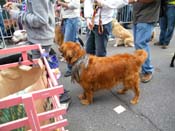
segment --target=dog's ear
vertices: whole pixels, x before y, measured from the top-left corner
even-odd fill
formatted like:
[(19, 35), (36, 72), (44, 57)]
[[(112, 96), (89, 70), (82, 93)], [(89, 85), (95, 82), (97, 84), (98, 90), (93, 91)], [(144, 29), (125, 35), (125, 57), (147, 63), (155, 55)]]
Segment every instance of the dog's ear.
[(74, 62), (78, 60), (79, 57), (77, 55), (79, 51), (78, 47), (79, 46), (75, 43), (70, 42), (68, 43), (64, 46), (63, 44), (61, 51), (62, 49), (63, 56), (69, 64), (73, 64)]
[(86, 52), (82, 46), (78, 43), (74, 43), (74, 46), (72, 50), (73, 50), (71, 63), (73, 63), (86, 54)]
[(65, 46), (67, 46), (66, 43), (64, 43), (59, 46), (59, 50), (62, 54), (63, 53), (65, 52), (67, 47)]
[(79, 43), (78, 43), (70, 42), (72, 43), (68, 43), (67, 48), (68, 46), (66, 53), (67, 54), (64, 54), (68, 63), (71, 64), (75, 63), (79, 58), (85, 55), (85, 50), (81, 47)]
[(70, 42), (65, 42), (65, 43), (61, 45), (60, 49), (59, 49), (62, 54), (62, 55), (69, 64), (73, 64), (74, 63), (82, 56), (84, 56), (85, 52), (85, 51), (80, 45), (80, 44), (73, 42), (68, 41)]

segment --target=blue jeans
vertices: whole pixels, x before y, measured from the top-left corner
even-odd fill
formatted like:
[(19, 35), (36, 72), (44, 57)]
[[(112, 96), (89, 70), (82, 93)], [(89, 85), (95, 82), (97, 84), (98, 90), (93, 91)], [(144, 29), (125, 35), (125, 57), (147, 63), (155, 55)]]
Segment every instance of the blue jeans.
[(143, 74), (148, 73), (153, 73), (154, 69), (152, 64), (151, 63), (151, 57), (149, 44), (151, 37), (154, 25), (152, 22), (152, 24), (148, 23), (150, 24), (146, 23), (136, 23), (138, 24), (134, 24), (133, 27), (134, 39), (135, 47), (136, 51), (138, 49), (144, 49), (148, 54), (148, 56), (145, 62), (142, 66), (142, 72)]
[(62, 31), (64, 35), (64, 42), (70, 41), (77, 42), (78, 40), (78, 36), (79, 22), (80, 22), (78, 17), (74, 18), (68, 18), (63, 20)]
[[(64, 35), (64, 42), (70, 41), (77, 42), (78, 42), (78, 36), (79, 22), (80, 22), (78, 17), (74, 18), (68, 18), (63, 20), (62, 27), (62, 31)], [(70, 71), (71, 71), (72, 67), (72, 66), (68, 64), (67, 66), (67, 70)]]
[(108, 39), (109, 36), (112, 29), (112, 24), (110, 21), (110, 23), (103, 25), (104, 30), (102, 34), (99, 34), (98, 31), (98, 27), (99, 26), (95, 25), (92, 31), (90, 31), (87, 42), (86, 43), (86, 52), (93, 55), (99, 56), (101, 57), (106, 56), (107, 53), (106, 50)]
[(172, 38), (174, 30), (175, 24), (175, 12), (174, 14), (175, 10), (175, 5), (167, 5), (165, 16), (160, 17), (159, 23), (160, 25), (160, 30), (161, 30), (159, 38), (159, 42), (164, 45), (169, 45), (170, 41)]

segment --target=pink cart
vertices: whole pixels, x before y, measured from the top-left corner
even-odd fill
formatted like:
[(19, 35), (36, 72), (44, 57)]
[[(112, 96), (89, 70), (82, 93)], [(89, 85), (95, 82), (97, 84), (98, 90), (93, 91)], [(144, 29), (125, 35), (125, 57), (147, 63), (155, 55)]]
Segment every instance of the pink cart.
[[(60, 131), (65, 131), (65, 126), (69, 125), (67, 119), (63, 118), (63, 115), (66, 114), (66, 109), (62, 108), (59, 99), (59, 94), (62, 94), (64, 90), (63, 89), (63, 85), (59, 85), (53, 73), (50, 68), (46, 58), (44, 56), (42, 59), (44, 64), (46, 68), (47, 74), (48, 88), (24, 94), (23, 95), (0, 99), (0, 110), (2, 109), (11, 107), (15, 105), (22, 104), (24, 105), (24, 108), (26, 113), (26, 117), (22, 118), (2, 124), (0, 124), (0, 131), (8, 131), (19, 128), (25, 126), (29, 127), (30, 130), (35, 131), (51, 131), (55, 130)], [(26, 65), (30, 65), (32, 64), (30, 59), (29, 61), (28, 57), (27, 52), (36, 49), (40, 51), (42, 53), (44, 52), (41, 47), (40, 45), (26, 45), (28, 46), (23, 46), (11, 48), (1, 49), (0, 51), (0, 55), (10, 54), (17, 53), (21, 53), (22, 59), (21, 64)], [(52, 101), (53, 109), (41, 113), (37, 113), (36, 108), (34, 104), (34, 101), (38, 99), (44, 99), (49, 97)], [(3, 70), (12, 67), (16, 66), (20, 63), (17, 62), (13, 62), (15, 63), (4, 64), (6, 65), (0, 65), (0, 70)], [(49, 118), (54, 118), (54, 122), (51, 122), (45, 125), (40, 125), (40, 121), (47, 120), (51, 119)], [(33, 62), (38, 62), (38, 59), (34, 59)]]

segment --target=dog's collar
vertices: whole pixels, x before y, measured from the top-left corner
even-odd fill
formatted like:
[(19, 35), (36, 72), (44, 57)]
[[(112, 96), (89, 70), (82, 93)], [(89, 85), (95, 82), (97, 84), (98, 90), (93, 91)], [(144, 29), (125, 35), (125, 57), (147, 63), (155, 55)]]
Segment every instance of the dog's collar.
[(81, 65), (82, 67), (82, 63), (86, 69), (88, 67), (89, 59), (89, 55), (87, 55), (87, 54), (83, 56), (78, 59), (72, 66), (72, 70), (71, 81), (74, 82), (76, 80), (78, 83), (80, 80), (80, 76), (82, 69)]

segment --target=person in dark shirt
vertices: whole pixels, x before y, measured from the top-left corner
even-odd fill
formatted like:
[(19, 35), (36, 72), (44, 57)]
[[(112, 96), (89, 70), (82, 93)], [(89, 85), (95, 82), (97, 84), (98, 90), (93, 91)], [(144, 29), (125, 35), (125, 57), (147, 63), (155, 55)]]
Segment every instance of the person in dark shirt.
[(175, 0), (161, 0), (161, 9), (159, 21), (160, 29), (159, 41), (154, 44), (155, 45), (161, 46), (162, 49), (167, 49), (167, 48), (170, 43), (171, 39), (172, 39), (175, 25)]
[(154, 68), (152, 64), (151, 63), (151, 55), (150, 51), (149, 42), (150, 42), (152, 33), (155, 23), (157, 23), (159, 18), (160, 6), (160, 0), (134, 0), (136, 1), (133, 5), (133, 29), (134, 39), (135, 49), (143, 49), (148, 53), (148, 57), (144, 64), (143, 64), (141, 72), (141, 82), (145, 83), (150, 81), (152, 79)]

